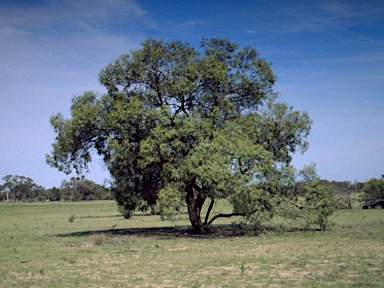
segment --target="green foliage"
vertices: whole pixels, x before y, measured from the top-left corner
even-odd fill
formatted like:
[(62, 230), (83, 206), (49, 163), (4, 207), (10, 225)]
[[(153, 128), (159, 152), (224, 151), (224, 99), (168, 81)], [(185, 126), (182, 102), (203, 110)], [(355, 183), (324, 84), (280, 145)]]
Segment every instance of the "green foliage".
[(56, 187), (52, 187), (52, 188), (47, 190), (47, 194), (49, 202), (50, 201), (60, 201), (62, 197), (61, 189), (60, 189)]
[(162, 218), (163, 219), (172, 220), (175, 211), (179, 210), (181, 203), (179, 188), (174, 186), (166, 186), (166, 187), (162, 189), (159, 191), (158, 202), (158, 210)]
[(381, 179), (373, 178), (366, 182), (363, 187), (363, 196), (364, 206), (366, 207), (370, 207), (374, 208), (375, 207), (380, 206), (384, 209), (384, 175)]
[(118, 212), (122, 215), (123, 215), (125, 219), (130, 219), (134, 210), (132, 207), (133, 206), (128, 204), (130, 203), (125, 203), (127, 204), (118, 204)]
[(352, 183), (347, 181), (330, 181), (322, 179), (320, 182), (322, 185), (332, 192), (337, 202), (338, 207), (341, 209), (353, 209), (357, 205), (359, 205), (358, 201), (359, 199), (359, 195), (363, 187), (364, 183), (358, 182), (356, 181)]
[[(259, 56), (254, 46), (239, 49), (237, 45), (224, 39), (202, 39), (200, 51), (180, 41), (166, 42), (149, 38), (143, 42), (142, 48), (120, 57), (100, 72), (99, 81), (107, 88), (108, 94), (99, 96), (89, 91), (72, 99), (71, 118), (65, 120), (60, 113), (52, 117), (51, 121), (56, 137), (51, 155), (47, 155), (47, 164), (69, 174), (74, 169), (78, 174), (87, 169), (94, 153), (101, 156), (114, 181), (112, 189), (120, 210), (127, 216), (144, 202), (151, 208), (153, 213), (160, 212), (164, 218), (170, 218), (182, 201), (186, 202), (190, 221), (196, 233), (208, 231), (213, 221), (220, 217), (243, 216), (249, 219), (263, 215), (268, 218), (280, 211), (287, 216), (296, 217), (299, 211), (287, 213), (294, 209), (298, 196), (293, 184), (294, 168), (290, 166), (292, 154), (298, 151), (303, 152), (309, 147), (306, 139), (312, 126), (308, 113), (296, 111), (289, 104), (277, 102), (277, 93), (272, 89), (276, 78), (269, 64)], [(317, 220), (312, 222), (323, 227), (329, 213), (324, 206), (328, 204), (326, 194), (323, 189), (311, 187), (304, 190), (315, 194), (308, 198), (301, 210), (311, 210)], [(228, 198), (233, 205), (233, 213), (210, 216), (215, 199)], [(205, 216), (200, 215), (205, 202), (210, 203)]]
[(335, 210), (337, 204), (331, 193), (319, 184), (319, 180), (305, 185), (305, 194), (303, 195), (305, 199), (305, 205), (302, 209), (307, 209), (307, 224), (314, 224), (319, 226), (322, 231), (330, 227), (330, 224), (328, 220)]
[(364, 192), (364, 196), (365, 198), (369, 198), (384, 199), (384, 178), (380, 179), (373, 178), (368, 181), (369, 182), (364, 183), (363, 192)]
[(105, 187), (85, 178), (71, 177), (69, 181), (66, 180), (62, 181), (60, 189), (55, 188), (51, 189), (51, 193), (50, 194), (52, 199), (56, 199), (68, 201), (98, 200), (104, 200), (111, 199), (110, 191)]

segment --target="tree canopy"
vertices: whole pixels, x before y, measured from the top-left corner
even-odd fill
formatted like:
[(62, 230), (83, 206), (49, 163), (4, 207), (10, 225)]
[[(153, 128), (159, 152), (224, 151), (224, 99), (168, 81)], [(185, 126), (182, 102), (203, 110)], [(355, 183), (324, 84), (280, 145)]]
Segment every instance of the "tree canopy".
[[(111, 199), (110, 194), (107, 188), (92, 181), (84, 178), (76, 177), (71, 177), (69, 181), (63, 180), (61, 183), (60, 189), (54, 189), (51, 194), (54, 197), (60, 197), (60, 200), (71, 201), (99, 200), (104, 200)], [(56, 194), (59, 192), (59, 195)]]
[[(329, 194), (319, 185), (317, 177), (306, 171), (302, 174), (302, 190), (295, 189), (296, 171), (291, 164), (292, 156), (296, 151), (304, 152), (308, 146), (306, 138), (309, 134), (312, 122), (306, 112), (295, 111), (290, 105), (278, 101), (278, 94), (273, 88), (276, 78), (269, 63), (262, 59), (255, 48), (248, 46), (241, 49), (236, 44), (224, 39), (202, 39), (199, 49), (178, 41), (168, 42), (149, 38), (142, 43), (142, 48), (120, 56), (99, 73), (99, 82), (107, 88), (107, 93), (101, 96), (91, 91), (72, 99), (71, 119), (66, 119), (60, 113), (52, 117), (50, 121), (56, 134), (53, 150), (47, 157), (48, 164), (66, 173), (76, 172), (81, 173), (87, 170), (94, 154), (101, 156), (112, 177), (115, 198), (128, 219), (132, 210), (144, 204), (165, 217), (171, 217), (177, 208), (186, 203), (190, 221), (196, 233), (207, 232), (216, 218), (237, 215), (252, 219), (272, 216), (278, 214), (293, 218), (306, 214), (310, 222), (325, 226), (326, 220), (332, 209)], [(226, 198), (233, 207), (232, 213), (215, 215), (211, 217), (210, 213), (216, 200)], [(207, 201), (208, 206), (204, 216), (201, 209)]]
[(25, 176), (15, 175), (7, 175), (2, 178), (4, 182), (0, 187), (0, 192), (5, 192), (6, 196), (4, 200), (11, 201), (34, 201), (35, 198), (45, 190), (45, 188), (36, 184), (31, 178)]

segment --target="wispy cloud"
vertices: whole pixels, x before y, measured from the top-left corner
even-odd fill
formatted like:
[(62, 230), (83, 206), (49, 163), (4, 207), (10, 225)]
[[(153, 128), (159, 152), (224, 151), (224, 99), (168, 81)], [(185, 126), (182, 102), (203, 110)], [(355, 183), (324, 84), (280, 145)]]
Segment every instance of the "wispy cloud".
[(0, 8), (0, 13), (2, 17), (0, 21), (0, 40), (2, 44), (0, 58), (3, 68), (0, 73), (4, 77), (19, 77), (28, 73), (34, 68), (42, 72), (47, 71), (54, 65), (59, 65), (55, 70), (60, 71), (65, 71), (64, 67), (60, 65), (76, 65), (79, 69), (83, 65), (105, 65), (115, 57), (128, 50), (137, 47), (144, 37), (139, 33), (132, 33), (128, 36), (121, 34), (119, 29), (111, 28), (110, 21), (119, 21), (125, 25), (120, 29), (128, 28), (131, 23), (137, 21), (145, 21), (146, 12), (134, 1), (88, 1), (51, 1), (42, 5), (25, 5), (21, 6), (13, 5)]
[(14, 28), (16, 27), (8, 26), (4, 25), (4, 27), (0, 27), (0, 37), (13, 37), (22, 36), (26, 34), (22, 29)]
[(253, 29), (244, 29), (243, 31), (247, 34), (254, 34), (258, 32), (257, 30)]
[(345, 29), (354, 26), (364, 24), (368, 24), (383, 17), (384, 13), (384, 7), (381, 1), (356, 1), (352, 3), (349, 1), (320, 1), (316, 2), (308, 1), (303, 1), (287, 6), (285, 11), (282, 12), (287, 18), (282, 27), (285, 31), (295, 32), (310, 31), (319, 31), (327, 29), (336, 29), (334, 30)]
[(0, 8), (2, 15), (1, 25), (5, 23), (16, 25), (27, 25), (30, 27), (36, 28), (50, 25), (54, 26), (64, 24), (67, 26), (76, 26), (80, 23), (92, 20), (106, 20), (110, 21), (117, 18), (120, 20), (123, 18), (134, 20), (141, 19), (147, 15), (147, 12), (133, 0), (112, 0), (108, 1), (98, 0), (67, 1), (63, 0), (40, 1), (41, 4), (25, 3), (18, 5), (5, 5)]
[[(50, 151), (52, 135), (48, 120), (53, 113), (62, 112), (67, 113), (72, 96), (81, 94), (86, 90), (104, 91), (98, 83), (97, 77), (100, 69), (123, 53), (139, 47), (140, 42), (146, 37), (139, 32), (124, 34), (120, 31), (140, 23), (144, 26), (149, 21), (144, 10), (135, 1), (48, 1), (31, 4), (25, 3), (0, 6), (0, 61), (2, 69), (0, 71), (0, 130), (2, 134), (0, 146), (5, 147), (0, 155), (1, 162), (8, 161), (8, 155), (12, 155), (13, 159), (27, 159), (32, 152), (41, 160), (39, 165), (45, 168), (44, 154)], [(118, 21), (121, 26), (115, 26)], [(7, 150), (11, 146), (11, 151)]]

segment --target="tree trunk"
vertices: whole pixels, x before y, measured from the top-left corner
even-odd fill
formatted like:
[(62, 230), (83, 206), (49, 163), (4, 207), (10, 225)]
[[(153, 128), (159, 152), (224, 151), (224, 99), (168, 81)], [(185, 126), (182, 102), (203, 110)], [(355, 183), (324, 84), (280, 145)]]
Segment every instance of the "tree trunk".
[(153, 215), (159, 215), (159, 214), (156, 208), (156, 204), (152, 204), (151, 202), (150, 206), (150, 210), (151, 210), (150, 214)]
[(186, 200), (188, 208), (189, 219), (192, 225), (194, 233), (198, 234), (202, 234), (206, 232), (205, 227), (201, 219), (201, 209), (204, 203), (206, 197), (202, 197), (200, 193), (197, 192), (197, 196), (195, 196), (195, 190), (194, 190), (192, 185), (189, 185), (189, 187), (187, 187), (186, 186), (187, 190)]

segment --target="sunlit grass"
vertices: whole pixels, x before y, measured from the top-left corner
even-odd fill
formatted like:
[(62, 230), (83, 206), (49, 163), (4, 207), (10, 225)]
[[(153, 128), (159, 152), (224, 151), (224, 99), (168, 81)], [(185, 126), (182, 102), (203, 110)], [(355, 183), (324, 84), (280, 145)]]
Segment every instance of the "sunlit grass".
[[(323, 232), (318, 231), (276, 232), (265, 231), (253, 236), (247, 232), (243, 237), (240, 229), (231, 234), (221, 233), (200, 237), (189, 234), (187, 229), (189, 224), (186, 213), (178, 215), (175, 222), (161, 221), (159, 217), (136, 213), (129, 221), (120, 216), (113, 201), (94, 201), (96, 202), (22, 204), (0, 203), (0, 287), (251, 287), (255, 286), (296, 287), (384, 287), (384, 210), (365, 210), (337, 211), (333, 220), (335, 224), (331, 230)], [(233, 219), (225, 219), (217, 223), (232, 229), (240, 228), (231, 224)], [(76, 215), (73, 222), (67, 221), (71, 215)]]

